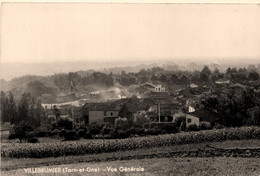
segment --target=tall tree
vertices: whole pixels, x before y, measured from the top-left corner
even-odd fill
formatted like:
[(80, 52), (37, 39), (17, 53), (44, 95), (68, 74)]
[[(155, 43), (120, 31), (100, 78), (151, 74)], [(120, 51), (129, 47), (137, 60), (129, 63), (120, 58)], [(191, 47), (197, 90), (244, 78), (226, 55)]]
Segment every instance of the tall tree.
[(249, 120), (248, 124), (253, 125), (255, 125), (260, 126), (260, 108), (259, 106), (255, 106), (254, 108), (248, 110), (250, 120), (249, 118)]
[(226, 71), (227, 76), (228, 75), (232, 73), (231, 70), (231, 68), (229, 66)]
[(43, 119), (40, 117), (44, 117), (44, 109), (40, 100), (37, 100), (36, 106), (37, 108), (37, 113), (36, 113), (38, 118)]
[(200, 77), (200, 81), (204, 83), (208, 82), (209, 80), (209, 76), (207, 74), (203, 73), (201, 73)]
[(237, 68), (235, 67), (231, 69), (231, 73), (237, 73)]
[(7, 96), (6, 98), (6, 94), (2, 91), (1, 92), (1, 123), (3, 123), (9, 121), (8, 116), (8, 106), (9, 102)]
[(176, 74), (172, 74), (171, 79), (172, 83), (174, 84), (178, 84), (179, 83), (179, 79), (177, 75)]
[(259, 74), (257, 72), (253, 71), (248, 74), (248, 78), (250, 81), (254, 81), (259, 80)]
[(27, 121), (28, 123), (29, 119), (29, 108), (31, 96), (29, 93), (25, 93), (22, 95), (22, 99), (21, 97), (18, 108), (18, 115), (19, 119), (14, 123), (19, 123), (21, 121)]
[(35, 126), (36, 120), (37, 122), (36, 113), (36, 101), (35, 97), (30, 97), (29, 104), (29, 113), (28, 118), (32, 125)]
[(194, 74), (192, 74), (192, 76), (190, 78), (191, 83), (193, 83), (197, 84), (199, 82), (199, 78), (198, 75)]
[(152, 82), (157, 81), (157, 77), (153, 74), (150, 79)]
[(207, 76), (211, 75), (211, 71), (208, 66), (204, 66), (204, 67), (201, 71), (202, 74), (206, 74)]
[(224, 74), (220, 72), (218, 68), (215, 68), (215, 69), (212, 74), (212, 77), (216, 79), (220, 79), (224, 77)]
[(145, 76), (141, 76), (138, 78), (138, 82), (141, 84), (142, 84), (149, 81), (149, 77)]
[(185, 85), (186, 84), (188, 83), (188, 78), (184, 75), (183, 75), (180, 80), (181, 83)]
[(159, 78), (159, 80), (164, 83), (165, 83), (167, 79), (165, 75), (163, 73)]
[(16, 102), (15, 104), (14, 98), (12, 92), (9, 93), (9, 98), (8, 111), (8, 115), (11, 123), (13, 124), (18, 120), (17, 111)]
[(32, 119), (31, 121), (33, 126), (35, 127), (39, 127), (41, 124), (41, 122), (44, 117), (43, 115), (44, 111), (43, 106), (42, 108), (41, 103), (38, 99), (37, 101), (33, 96), (32, 98), (30, 108), (30, 119)]

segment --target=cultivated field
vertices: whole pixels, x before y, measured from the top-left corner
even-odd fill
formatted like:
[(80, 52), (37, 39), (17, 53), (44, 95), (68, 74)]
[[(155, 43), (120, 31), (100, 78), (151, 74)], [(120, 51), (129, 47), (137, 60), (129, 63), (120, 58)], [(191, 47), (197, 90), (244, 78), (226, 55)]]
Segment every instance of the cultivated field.
[[(248, 149), (252, 150), (259, 149), (260, 144), (260, 140), (228, 140), (230, 141), (218, 142), (210, 142), (195, 144), (189, 144), (170, 146), (161, 147), (157, 147), (127, 151), (121, 151), (105, 153), (83, 155), (77, 156), (50, 157), (46, 158), (18, 158), (2, 157), (1, 166), (2, 170), (15, 170), (21, 168), (36, 167), (56, 165), (64, 164), (79, 163), (102, 162), (121, 160), (143, 159), (152, 158), (175, 158), (196, 157), (195, 154), (202, 156), (206, 158), (213, 157), (219, 153), (219, 151), (215, 149), (220, 149), (225, 150), (220, 152), (225, 157), (229, 157), (233, 154), (233, 157), (238, 157), (237, 153), (245, 154), (241, 150), (247, 151)], [(259, 157), (260, 153), (255, 154), (251, 152), (246, 154), (242, 157), (253, 158)], [(234, 149), (236, 151), (229, 151)]]
[(237, 140), (256, 139), (260, 139), (260, 127), (242, 127), (240, 128), (231, 128), (216, 130), (210, 130), (195, 132), (189, 132), (173, 134), (169, 134), (154, 136), (137, 137), (135, 138), (103, 140), (75, 141), (71, 141), (55, 143), (38, 143), (34, 144), (28, 143), (6, 143), (2, 144), (1, 157), (22, 158), (40, 158), (51, 157), (68, 156), (90, 154), (94, 154), (108, 152), (125, 151), (148, 148), (156, 147), (169, 146), (207, 142), (219, 142), (229, 140)]

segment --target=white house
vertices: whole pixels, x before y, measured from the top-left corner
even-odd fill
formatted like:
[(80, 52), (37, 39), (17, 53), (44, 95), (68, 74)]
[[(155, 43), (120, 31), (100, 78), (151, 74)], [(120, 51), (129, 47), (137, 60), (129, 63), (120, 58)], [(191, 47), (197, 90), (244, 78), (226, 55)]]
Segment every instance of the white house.
[(229, 84), (231, 82), (227, 79), (219, 79), (214, 82), (217, 84)]
[(208, 127), (213, 126), (214, 126), (215, 123), (219, 123), (224, 118), (221, 115), (215, 112), (211, 112), (204, 110), (200, 110), (196, 111), (190, 112), (186, 114), (186, 127), (190, 127), (189, 126), (194, 124), (198, 126), (204, 125)]
[(141, 87), (144, 87), (154, 92), (165, 92), (166, 91), (165, 87), (162, 87), (162, 85), (155, 85), (151, 83), (147, 83), (149, 82), (142, 84), (141, 83)]
[(186, 114), (186, 125), (187, 129), (190, 125), (194, 125), (194, 124), (198, 126), (200, 125), (200, 119), (199, 118), (189, 114)]

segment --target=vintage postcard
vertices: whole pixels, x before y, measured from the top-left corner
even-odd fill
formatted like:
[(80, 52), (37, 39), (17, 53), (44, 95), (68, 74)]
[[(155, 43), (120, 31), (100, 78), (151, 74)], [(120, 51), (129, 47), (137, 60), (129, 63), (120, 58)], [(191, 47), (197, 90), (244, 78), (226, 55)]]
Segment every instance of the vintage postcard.
[(1, 109), (1, 176), (18, 175), (30, 176), (65, 175), (95, 175), (99, 176), (126, 175), (150, 175), (154, 176), (177, 175), (193, 175), (200, 176), (221, 175), (260, 176), (260, 33), (260, 4), (256, 1), (238, 2), (170, 1), (76, 1), (44, 1), (39, 2), (31, 1), (1, 1), (1, 52), (0, 69)]

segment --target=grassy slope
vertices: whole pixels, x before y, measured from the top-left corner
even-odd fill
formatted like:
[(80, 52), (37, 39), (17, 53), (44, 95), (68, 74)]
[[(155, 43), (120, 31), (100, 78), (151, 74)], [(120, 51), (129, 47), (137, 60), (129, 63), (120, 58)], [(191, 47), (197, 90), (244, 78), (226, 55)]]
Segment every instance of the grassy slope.
[(260, 140), (234, 140), (236, 141), (214, 142), (210, 143), (210, 142), (198, 144), (189, 144), (172, 146), (164, 147), (158, 147), (146, 149), (141, 149), (129, 151), (123, 151), (107, 153), (94, 154), (88, 155), (74, 156), (58, 157), (56, 158), (54, 157), (38, 159), (34, 158), (19, 158), (21, 159), (13, 158), (2, 158), (1, 167), (3, 170), (7, 170), (20, 168), (31, 167), (37, 167), (51, 165), (67, 164), (71, 163), (88, 162), (92, 162), (97, 160), (97, 157), (101, 161), (106, 161), (118, 159), (119, 161), (121, 157), (131, 156), (135, 157), (139, 155), (150, 154), (155, 154), (161, 152), (182, 151), (186, 151), (195, 150), (199, 148), (203, 148), (207, 144), (213, 147), (230, 149), (228, 148), (259, 148), (260, 144)]
[[(98, 175), (102, 176), (123, 175), (150, 175), (154, 176), (161, 175), (172, 175), (176, 176), (181, 175), (191, 175), (202, 176), (215, 175), (246, 176), (248, 175), (253, 176), (259, 176), (260, 172), (260, 165), (259, 158), (225, 158), (219, 157), (221, 158), (162, 158), (134, 160), (120, 161), (105, 162), (95, 163), (81, 163), (64, 165), (52, 166), (51, 167), (59, 168), (64, 169), (62, 168), (78, 169), (90, 167), (93, 168), (100, 168), (101, 172), (95, 173), (90, 173), (86, 172), (80, 173), (66, 173), (61, 175)], [(145, 172), (126, 172), (126, 174), (119, 171), (115, 172), (101, 171), (104, 169), (107, 167), (113, 167), (119, 169), (119, 167), (143, 167)], [(9, 175), (15, 175), (19, 176), (26, 175), (34, 175), (25, 173), (23, 169), (18, 169), (20, 170), (6, 171), (1, 173), (2, 176)], [(49, 175), (55, 175), (53, 174), (37, 174), (38, 176)]]

